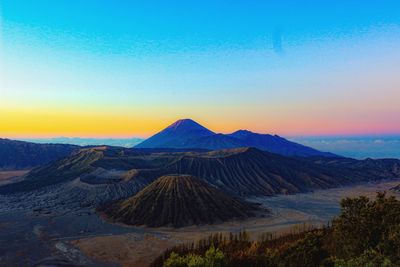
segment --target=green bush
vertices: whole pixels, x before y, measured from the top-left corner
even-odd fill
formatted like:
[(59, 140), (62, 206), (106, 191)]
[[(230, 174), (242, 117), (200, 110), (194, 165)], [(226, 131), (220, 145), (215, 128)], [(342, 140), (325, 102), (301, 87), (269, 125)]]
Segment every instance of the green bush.
[(375, 251), (371, 250), (366, 250), (363, 254), (357, 257), (346, 260), (341, 259), (337, 259), (336, 258), (334, 267), (361, 267), (359, 266), (366, 267), (393, 267), (398, 266), (393, 264), (392, 265), (391, 261)]
[(224, 267), (224, 256), (223, 252), (219, 249), (212, 246), (205, 252), (204, 257), (194, 254), (189, 254), (181, 257), (178, 253), (172, 252), (168, 258), (164, 263), (164, 267)]
[(179, 256), (177, 253), (173, 252), (172, 252), (169, 257), (164, 263), (164, 267), (185, 267), (187, 266), (185, 257)]
[(152, 267), (160, 267), (164, 261), (164, 267), (239, 267), (243, 266), (262, 267), (266, 266), (271, 267), (322, 267), (391, 267), (400, 266), (400, 201), (393, 197), (389, 197), (384, 193), (378, 193), (374, 200), (363, 196), (343, 199), (341, 203), (341, 214), (333, 220), (332, 225), (322, 229), (305, 229), (301, 231), (295, 231), (279, 237), (268, 234), (261, 236), (260, 241), (250, 241), (248, 233), (230, 234), (228, 239), (217, 233), (204, 240), (198, 242), (198, 245), (185, 246), (171, 250), (180, 254), (168, 252), (169, 258), (165, 261), (165, 255)]
[(206, 266), (206, 263), (204, 258), (198, 255), (194, 254), (190, 254), (186, 256), (186, 260), (187, 264), (188, 267), (202, 267)]
[(336, 252), (334, 251), (336, 257), (347, 261), (363, 259), (372, 253), (388, 259), (392, 262), (400, 265), (400, 202), (393, 197), (388, 197), (383, 193), (378, 193), (375, 200), (371, 200), (365, 197), (349, 198), (342, 200), (341, 204), (342, 208), (340, 216), (333, 221), (333, 239), (335, 243)]
[(219, 249), (217, 247), (217, 249), (213, 246), (212, 246), (206, 251), (205, 256), (205, 263), (204, 267), (223, 267), (224, 265), (224, 256), (223, 252)]
[(329, 256), (328, 252), (323, 248), (323, 231), (318, 231), (309, 233), (302, 239), (296, 242), (283, 252), (281, 256), (279, 265), (282, 266), (294, 267), (298, 266), (300, 267), (304, 266), (313, 267), (321, 266), (325, 262)]

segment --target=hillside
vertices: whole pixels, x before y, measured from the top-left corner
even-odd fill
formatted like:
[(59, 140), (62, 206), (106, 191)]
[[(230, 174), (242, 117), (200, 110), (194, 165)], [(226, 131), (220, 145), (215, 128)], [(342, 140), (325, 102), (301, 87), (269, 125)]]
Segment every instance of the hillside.
[(400, 243), (399, 234), (400, 212), (400, 201), (393, 196), (388, 197), (383, 193), (377, 193), (375, 200), (362, 196), (342, 199), (341, 204), (341, 209), (339, 214), (329, 225), (322, 228), (317, 228), (310, 226), (296, 227), (281, 235), (277, 234), (266, 233), (256, 238), (251, 238), (249, 232), (231, 233), (215, 233), (199, 241), (177, 246), (167, 250), (149, 266), (154, 267), (177, 266), (186, 267), (193, 266), (191, 262), (196, 262), (200, 266), (223, 266), (227, 267), (260, 266), (278, 267), (283, 266), (299, 267), (310, 266), (375, 266), (386, 266), (391, 267), (400, 266), (400, 256), (399, 251)]
[(318, 160), (287, 157), (259, 150), (255, 148), (240, 148), (234, 149), (218, 150), (200, 153), (186, 153), (180, 154), (175, 161), (156, 171), (137, 172), (136, 177), (150, 178), (158, 175), (175, 173), (192, 175), (204, 180), (222, 190), (230, 193), (243, 196), (252, 195), (265, 195), (290, 194), (319, 189), (327, 189), (355, 183), (385, 179), (400, 178), (400, 160), (358, 160), (342, 158), (330, 158), (322, 157)]
[(0, 187), (0, 193), (27, 191), (36, 189), (47, 186), (52, 185), (75, 178), (83, 174), (94, 170), (93, 163), (103, 157), (103, 152), (99, 149), (83, 149), (70, 156), (51, 163), (39, 168), (34, 169), (26, 175), (25, 180), (15, 183)]
[(317, 189), (326, 189), (356, 183), (384, 179), (400, 178), (400, 161), (392, 159), (374, 160), (358, 160), (343, 158), (299, 158), (287, 157), (259, 150), (255, 148), (243, 148), (208, 151), (181, 151), (161, 149), (128, 149), (108, 147), (84, 148), (70, 156), (33, 170), (27, 175), (24, 181), (0, 187), (0, 194), (10, 193), (37, 189), (47, 186), (71, 181), (77, 179), (84, 183), (94, 185), (106, 185), (116, 190), (121, 197), (126, 196), (126, 191), (135, 193), (162, 175), (177, 174), (185, 174), (195, 176), (228, 193), (242, 196), (255, 195), (267, 195), (299, 193)]
[(107, 206), (104, 210), (106, 214), (115, 221), (133, 225), (144, 225), (152, 227), (168, 226), (179, 227), (189, 225), (210, 224), (229, 220), (234, 218), (243, 219), (254, 215), (255, 207), (253, 205), (233, 198), (202, 181), (192, 176), (182, 175), (168, 175), (159, 178), (141, 191), (133, 197), (127, 199)]
[(46, 164), (50, 162), (64, 157), (70, 155), (74, 151), (78, 150), (79, 146), (60, 144), (39, 144), (21, 141), (18, 141), (6, 139), (0, 139), (0, 170), (6, 170), (29, 169)]
[(315, 163), (321, 166), (325, 166), (331, 168), (335, 170), (339, 173), (344, 172), (351, 174), (355, 177), (359, 177), (361, 176), (368, 179), (373, 180), (392, 178), (400, 178), (400, 159), (372, 159), (368, 158), (364, 160), (359, 160), (348, 158), (332, 158), (330, 159), (321, 157), (321, 158), (308, 159), (308, 161)]
[(123, 177), (131, 175), (129, 170), (153, 168), (164, 165), (172, 161), (168, 155), (165, 156), (161, 155), (153, 158), (150, 154), (135, 150), (102, 146), (104, 147), (83, 148), (73, 153), (69, 156), (34, 169), (26, 175), (24, 180), (16, 183), (10, 184), (0, 187), (0, 193), (3, 194), (18, 192), (28, 191), (73, 180), (79, 178), (83, 181), (90, 184), (101, 184), (118, 183), (126, 178)]
[(351, 178), (346, 176), (342, 177), (336, 175), (334, 170), (296, 159), (261, 151), (254, 148), (241, 148), (239, 149), (233, 149), (216, 151), (205, 153), (200, 156), (184, 156), (170, 165), (166, 167), (168, 173), (176, 173), (193, 175), (203, 179), (212, 184), (226, 191), (241, 195), (251, 195), (255, 194), (264, 195), (268, 195), (294, 193), (304, 192), (312, 189), (324, 189), (339, 186), (351, 182)]
[(311, 157), (315, 156), (334, 157), (338, 156), (331, 153), (318, 151), (318, 150), (290, 141), (277, 135), (263, 134), (255, 133), (250, 131), (244, 130), (240, 130), (228, 135), (229, 136), (241, 140), (244, 146), (251, 147), (255, 147), (262, 150), (287, 156)]

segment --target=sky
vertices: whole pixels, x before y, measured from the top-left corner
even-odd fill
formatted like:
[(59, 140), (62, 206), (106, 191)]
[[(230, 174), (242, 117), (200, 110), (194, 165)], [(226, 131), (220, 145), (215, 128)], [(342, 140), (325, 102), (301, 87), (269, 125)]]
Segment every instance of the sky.
[(373, 158), (395, 158), (400, 159), (400, 136), (395, 136), (320, 136), (306, 136), (289, 138), (292, 141), (315, 148), (321, 151), (328, 151), (342, 156), (360, 159)]
[(179, 118), (191, 118), (214, 131), (226, 133), (239, 129), (290, 136), (375, 135), (387, 136), (400, 134), (400, 1), (210, 1), (118, 1), (38, 0), (34, 1), (2, 0), (0, 6), (0, 137), (16, 138), (83, 137), (109, 138), (146, 137), (160, 130)]

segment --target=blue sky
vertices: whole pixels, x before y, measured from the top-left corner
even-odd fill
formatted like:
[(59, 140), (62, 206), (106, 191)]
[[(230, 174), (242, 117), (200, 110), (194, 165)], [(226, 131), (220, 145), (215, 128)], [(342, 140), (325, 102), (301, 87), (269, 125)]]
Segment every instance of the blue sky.
[[(224, 133), (240, 128), (286, 135), (385, 134), (400, 133), (399, 86), (400, 52), (400, 3), (396, 1), (254, 1), (164, 1), (144, 3), (129, 1), (34, 1), (2, 0), (1, 5), (1, 60), (0, 119), (16, 123), (0, 126), (2, 136), (103, 136), (110, 137), (133, 136), (147, 136), (178, 118), (190, 117)], [(114, 127), (107, 127), (110, 121), (115, 123)]]

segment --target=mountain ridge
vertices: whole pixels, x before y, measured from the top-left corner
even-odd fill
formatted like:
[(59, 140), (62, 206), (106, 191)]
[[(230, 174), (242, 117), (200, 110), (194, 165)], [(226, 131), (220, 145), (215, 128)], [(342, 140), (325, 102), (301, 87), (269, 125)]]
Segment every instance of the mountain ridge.
[(256, 133), (246, 130), (239, 130), (229, 134), (216, 133), (210, 130), (190, 119), (184, 119), (177, 121), (158, 133), (157, 133), (136, 146), (136, 148), (170, 148), (207, 149), (212, 150), (233, 148), (242, 147), (255, 147), (262, 150), (288, 156), (311, 157), (317, 156), (332, 157), (338, 157), (337, 155), (327, 152), (322, 152), (312, 148), (288, 140), (277, 135), (263, 134)]
[(330, 188), (361, 182), (395, 178), (400, 178), (400, 160), (358, 160), (343, 158), (304, 158), (288, 157), (260, 150), (256, 148), (239, 148), (209, 151), (174, 151), (161, 150), (157, 152), (153, 152), (141, 149), (127, 149), (111, 147), (84, 148), (68, 157), (48, 164), (33, 170), (26, 175), (24, 180), (6, 185), (0, 187), (0, 194), (10, 194), (35, 190), (58, 184), (67, 184), (77, 179), (82, 183), (100, 188), (105, 185), (118, 195), (126, 196), (127, 192), (134, 193), (161, 176), (173, 174), (191, 175), (201, 179), (227, 193), (240, 196), (290, 194)]
[(77, 151), (80, 147), (75, 145), (59, 144), (40, 144), (29, 142), (6, 139), (0, 138), (0, 170), (31, 169), (48, 163), (52, 161), (60, 159), (71, 154), (73, 151)]

